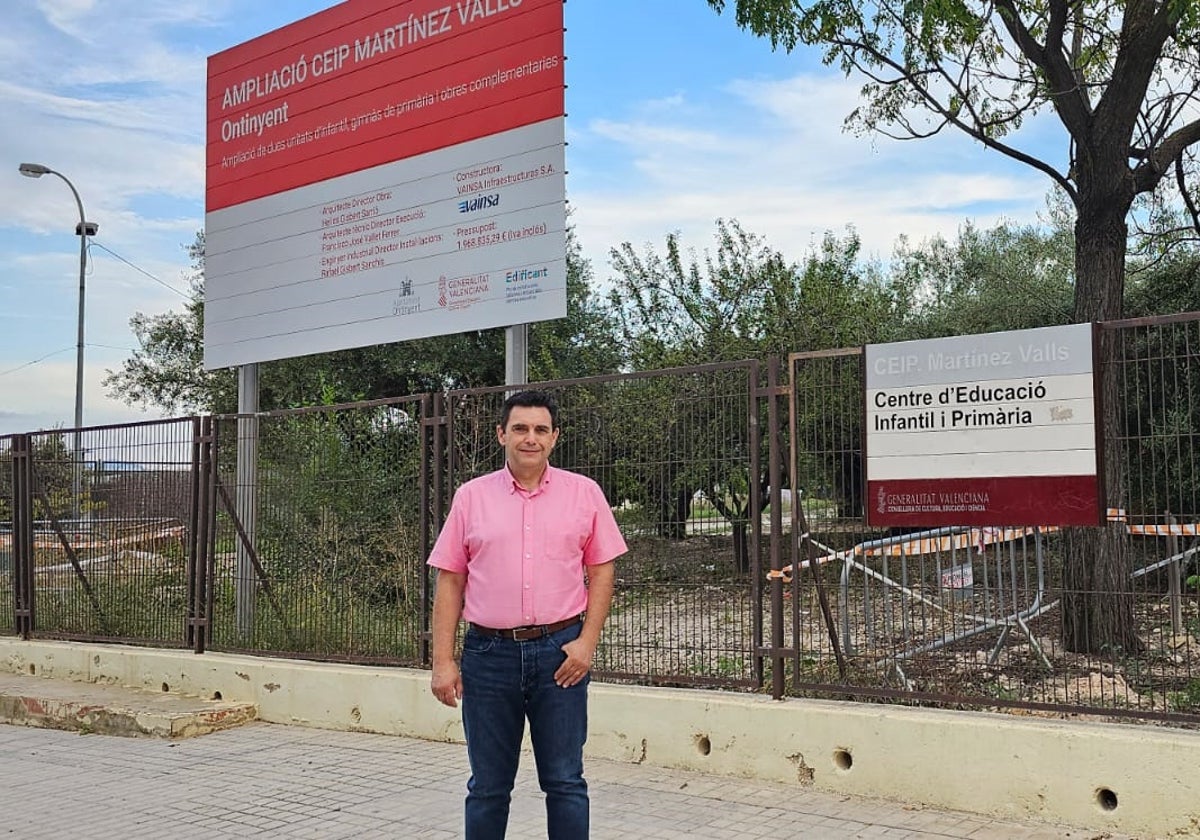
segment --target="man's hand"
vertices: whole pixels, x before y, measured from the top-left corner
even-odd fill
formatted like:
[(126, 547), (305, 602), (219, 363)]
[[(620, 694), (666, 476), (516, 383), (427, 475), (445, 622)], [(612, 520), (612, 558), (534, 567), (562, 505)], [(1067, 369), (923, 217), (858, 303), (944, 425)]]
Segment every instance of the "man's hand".
[(454, 660), (440, 664), (434, 664), (432, 672), (431, 688), (434, 695), (441, 703), (451, 707), (456, 707), (463, 694), (463, 687), (459, 669)]
[(588, 583), (588, 599), (586, 613), (579, 637), (561, 647), (567, 658), (554, 674), (555, 681), (560, 687), (568, 688), (581, 682), (591, 669), (593, 658), (601, 636), (601, 631), (610, 610), (615, 578), (615, 567), (612, 561), (589, 567), (587, 571)]
[(554, 677), (556, 684), (563, 688), (568, 688), (577, 684), (585, 677), (590, 670), (596, 646), (581, 637), (563, 645), (562, 649), (567, 658), (556, 671)]

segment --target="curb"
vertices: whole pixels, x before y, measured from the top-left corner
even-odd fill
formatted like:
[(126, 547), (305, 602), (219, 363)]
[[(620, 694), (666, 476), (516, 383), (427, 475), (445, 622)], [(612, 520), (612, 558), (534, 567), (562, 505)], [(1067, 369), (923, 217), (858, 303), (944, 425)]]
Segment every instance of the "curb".
[(5, 675), (0, 680), (0, 723), (73, 731), (88, 734), (175, 739), (194, 737), (238, 726), (258, 718), (257, 706), (253, 703), (220, 701), (153, 693), (118, 686), (75, 683), (64, 687), (60, 681), (30, 677)]

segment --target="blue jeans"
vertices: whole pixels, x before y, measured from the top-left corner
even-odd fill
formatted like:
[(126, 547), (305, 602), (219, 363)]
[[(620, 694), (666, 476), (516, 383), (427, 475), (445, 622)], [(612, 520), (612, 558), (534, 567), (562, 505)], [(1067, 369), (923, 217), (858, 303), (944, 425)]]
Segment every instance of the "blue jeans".
[(571, 688), (561, 688), (554, 683), (553, 675), (566, 658), (560, 647), (578, 637), (582, 625), (577, 624), (538, 639), (522, 641), (485, 636), (469, 628), (464, 639), (461, 672), (463, 683), (462, 714), (471, 772), (465, 806), (465, 840), (502, 840), (505, 836), (526, 717), (528, 721), (540, 787), (546, 796), (548, 840), (586, 840), (589, 833), (589, 802), (582, 755), (587, 733), (587, 686), (591, 675)]

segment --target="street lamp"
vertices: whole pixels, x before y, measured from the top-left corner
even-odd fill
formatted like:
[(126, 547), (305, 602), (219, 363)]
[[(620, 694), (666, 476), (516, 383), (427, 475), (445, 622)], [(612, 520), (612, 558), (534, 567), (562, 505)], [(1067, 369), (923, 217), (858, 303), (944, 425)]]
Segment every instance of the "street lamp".
[(80, 498), (80, 476), (81, 468), (80, 429), (83, 424), (83, 388), (85, 289), (85, 275), (87, 256), (87, 237), (96, 235), (98, 224), (86, 221), (83, 205), (78, 192), (70, 180), (61, 173), (38, 163), (20, 163), (19, 172), (27, 177), (38, 178), (47, 174), (55, 175), (64, 181), (70, 189), (77, 204), (80, 220), (75, 232), (80, 238), (80, 256), (78, 306), (75, 410), (74, 417), (74, 456), (76, 460), (73, 483), (76, 517)]

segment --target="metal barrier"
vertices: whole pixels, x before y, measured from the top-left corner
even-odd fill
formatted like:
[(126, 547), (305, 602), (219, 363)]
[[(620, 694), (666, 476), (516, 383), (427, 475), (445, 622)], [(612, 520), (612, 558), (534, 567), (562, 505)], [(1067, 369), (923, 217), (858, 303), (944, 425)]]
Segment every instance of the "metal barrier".
[(120, 640), (175, 646), (182, 642), (182, 610), (186, 595), (185, 579), (187, 522), (192, 506), (188, 491), (191, 473), (187, 453), (192, 435), (191, 419), (87, 428), (69, 440), (80, 440), (81, 452), (72, 452), (62, 430), (15, 436), (12, 449), (14, 499), (12, 548), (15, 573), (16, 632), (50, 638)]
[(15, 616), (16, 600), (16, 571), (14, 537), (14, 512), (15, 496), (13, 451), (16, 438), (12, 436), (0, 436), (0, 635), (14, 634), (18, 630)]
[[(1033, 528), (946, 527), (870, 540), (839, 552), (810, 537), (809, 541), (826, 552), (799, 563), (801, 573), (813, 564), (833, 564), (840, 568), (837, 604), (843, 650), (847, 655), (862, 654), (862, 662), (873, 666), (882, 678), (894, 678), (909, 692), (928, 688), (928, 679), (909, 678), (910, 665), (929, 661), (929, 655), (986, 633), (996, 639), (983, 661), (994, 667), (1014, 631), (1022, 636), (1047, 673), (1054, 669), (1029, 623), (1058, 605), (1047, 601), (1043, 531)], [(783, 579), (789, 584), (795, 579), (790, 565)]]
[[(245, 416), (221, 416), (213, 419), (213, 549), (210, 563), (211, 649), (359, 662), (422, 664), (424, 637), (428, 624), (428, 583), (421, 552), (422, 510), (429, 493), (426, 444), (428, 399), (415, 397)], [(256, 474), (236, 470), (238, 440), (250, 422), (257, 426)]]

